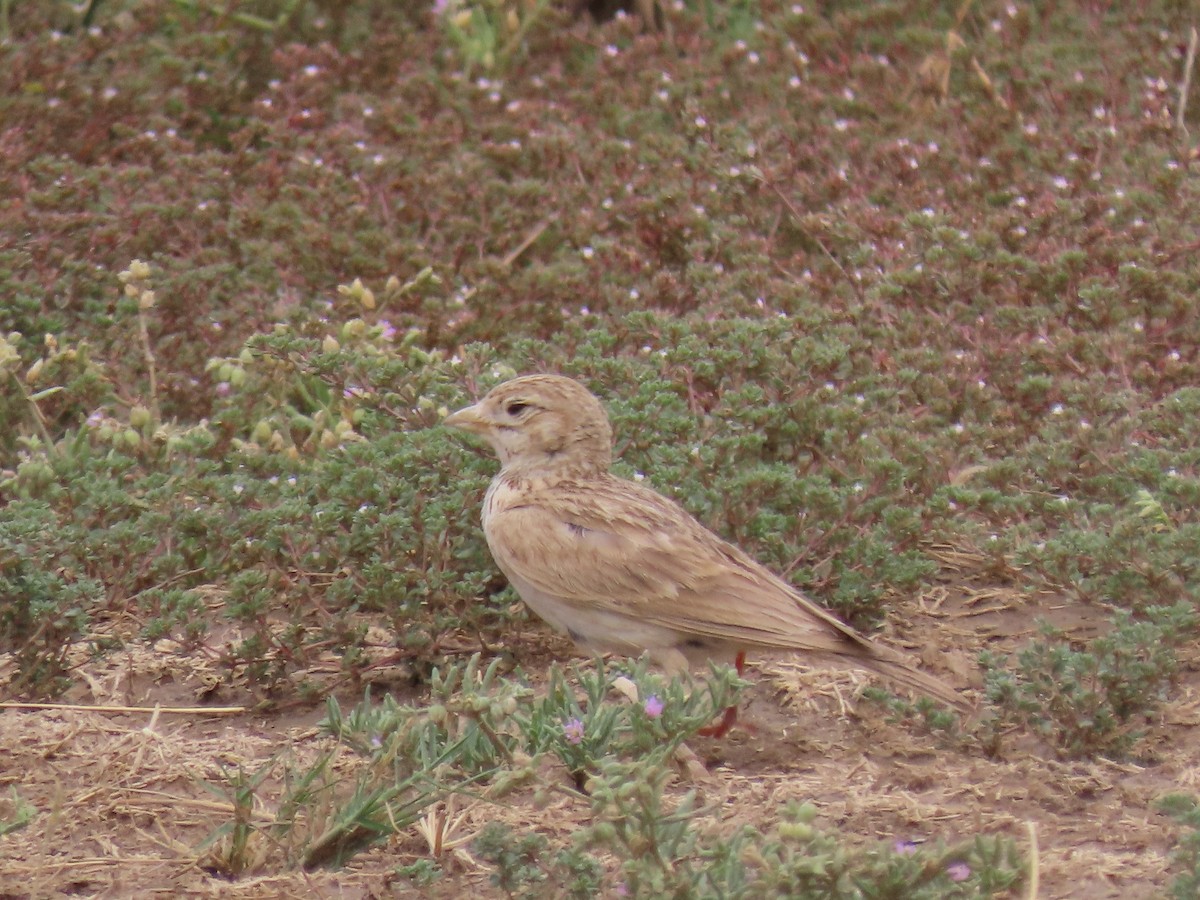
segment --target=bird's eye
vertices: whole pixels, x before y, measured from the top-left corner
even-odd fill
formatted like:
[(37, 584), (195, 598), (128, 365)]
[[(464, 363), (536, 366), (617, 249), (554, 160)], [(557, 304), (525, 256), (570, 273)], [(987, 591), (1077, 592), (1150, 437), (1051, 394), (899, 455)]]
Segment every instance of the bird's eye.
[(514, 417), (519, 415), (527, 409), (529, 408), (529, 404), (517, 401), (513, 401), (506, 406), (505, 410), (508, 415)]

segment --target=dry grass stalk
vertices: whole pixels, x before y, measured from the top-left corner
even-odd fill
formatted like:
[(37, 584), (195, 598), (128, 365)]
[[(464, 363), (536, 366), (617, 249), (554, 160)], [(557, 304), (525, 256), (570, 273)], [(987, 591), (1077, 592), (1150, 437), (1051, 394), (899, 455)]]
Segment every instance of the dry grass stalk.
[(1189, 94), (1200, 35), (1194, 25), (1190, 31), (1190, 36), (1184, 66), (1183, 76), (1180, 88), (1180, 98), (1176, 121), (1179, 128), (1183, 130), (1184, 134), (1188, 134), (1185, 122), (1185, 117)]

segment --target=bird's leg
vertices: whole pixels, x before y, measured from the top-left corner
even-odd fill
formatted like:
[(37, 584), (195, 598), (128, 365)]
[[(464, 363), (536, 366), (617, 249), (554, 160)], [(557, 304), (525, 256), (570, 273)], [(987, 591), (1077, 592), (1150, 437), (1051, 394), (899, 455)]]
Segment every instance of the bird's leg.
[[(725, 709), (721, 718), (710, 725), (703, 727), (698, 733), (703, 736), (721, 738), (733, 727), (737, 720), (737, 706), (730, 706)], [(739, 677), (743, 674), (745, 662), (745, 651), (739, 651), (736, 656), (735, 667)]]
[(702, 736), (719, 738), (724, 736), (733, 726), (737, 720), (737, 706), (729, 706), (725, 710), (721, 718), (710, 725), (703, 727), (697, 733)]

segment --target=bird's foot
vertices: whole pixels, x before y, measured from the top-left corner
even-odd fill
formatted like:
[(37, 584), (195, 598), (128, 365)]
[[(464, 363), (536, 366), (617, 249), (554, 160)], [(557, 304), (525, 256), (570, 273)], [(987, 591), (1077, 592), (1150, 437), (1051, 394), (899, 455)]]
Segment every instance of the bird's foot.
[(704, 727), (699, 730), (698, 734), (702, 736), (718, 738), (724, 737), (737, 721), (738, 711), (736, 706), (731, 706), (726, 708), (721, 718), (715, 721), (710, 725)]
[[(710, 725), (703, 728), (698, 732), (701, 736), (721, 738), (737, 723), (738, 711), (736, 706), (731, 706), (726, 708), (721, 718)], [(735, 665), (737, 673), (739, 677), (743, 675), (745, 666), (745, 651), (739, 651), (736, 656)]]

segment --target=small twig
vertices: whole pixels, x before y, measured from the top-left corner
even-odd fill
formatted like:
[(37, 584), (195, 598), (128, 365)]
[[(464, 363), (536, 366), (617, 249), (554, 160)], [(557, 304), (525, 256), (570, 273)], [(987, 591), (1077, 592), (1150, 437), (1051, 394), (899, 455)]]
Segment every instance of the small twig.
[(989, 97), (994, 103), (1006, 112), (1010, 111), (1010, 106), (1006, 99), (1000, 95), (998, 90), (976, 57), (972, 55), (970, 60), (970, 64), (974, 73), (983, 86)]
[(1200, 39), (1197, 29), (1194, 25), (1191, 29), (1187, 52), (1185, 60), (1183, 77), (1180, 89), (1180, 96), (1176, 119), (1178, 127), (1187, 135), (1188, 131), (1185, 124), (1185, 115), (1197, 51), (1198, 43)]
[(245, 713), (247, 709), (241, 706), (233, 707), (171, 707), (101, 706), (80, 704), (35, 703), (16, 702), (0, 702), (0, 709), (29, 710), (83, 711), (116, 714), (138, 713), (159, 714), (157, 713), (195, 715), (232, 715)]
[[(142, 733), (148, 737), (157, 737), (156, 730), (157, 724), (162, 711), (161, 707), (156, 705), (152, 713), (150, 721), (142, 728)], [(139, 742), (136, 754), (133, 763), (131, 767), (131, 771), (140, 771), (146, 750), (150, 742)]]
[(820, 238), (804, 227), (802, 217), (794, 205), (778, 185), (764, 177), (762, 181), (774, 192), (789, 211), (796, 227), (814, 242), (850, 285), (861, 303), (865, 299), (861, 286), (852, 277), (826, 246)]
[(1027, 897), (1031, 900), (1038, 900), (1039, 890), (1039, 856), (1036, 823), (1032, 820), (1027, 820), (1027, 831), (1029, 836), (1030, 850), (1030, 868)]
[[(56, 872), (60, 872), (97, 867), (102, 868), (129, 864), (162, 866), (164, 861), (160, 854), (149, 856), (139, 857), (121, 856), (87, 857), (79, 859), (60, 860), (53, 863), (53, 867)], [(6, 860), (6, 872), (14, 872), (35, 874), (42, 875), (46, 870), (46, 863), (41, 861), (30, 865), (20, 865), (7, 869), (8, 864)]]
[(10, 373), (12, 378), (23, 398), (28, 404), (33, 414), (33, 420), (47, 447), (47, 453), (57, 454), (57, 449), (49, 433), (41, 411), (31, 393), (27, 390), (25, 385), (15, 371)]
[(512, 266), (515, 261), (531, 246), (535, 243), (552, 223), (557, 220), (557, 215), (552, 214), (534, 227), (525, 239), (502, 260), (502, 264), (507, 268)]
[(512, 751), (502, 742), (499, 736), (491, 726), (480, 717), (472, 717), (476, 725), (492, 743), (494, 748), (499, 751), (511, 766), (514, 762)]
[(144, 356), (148, 367), (148, 373), (150, 385), (150, 406), (155, 426), (161, 420), (158, 399), (158, 389), (155, 358), (151, 346), (147, 320), (146, 311), (139, 302), (138, 318), (139, 334)]

